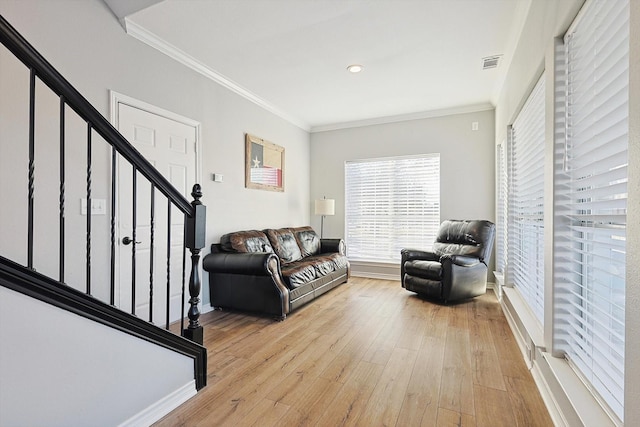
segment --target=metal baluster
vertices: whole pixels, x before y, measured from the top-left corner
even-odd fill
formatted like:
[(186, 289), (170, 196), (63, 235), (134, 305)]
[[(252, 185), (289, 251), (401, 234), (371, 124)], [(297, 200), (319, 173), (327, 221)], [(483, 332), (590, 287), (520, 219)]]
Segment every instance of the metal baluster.
[(133, 166), (132, 197), (132, 264), (131, 268), (132, 272), (131, 313), (135, 315), (136, 287), (136, 244), (137, 210), (137, 171), (135, 166)]
[(66, 170), (65, 161), (65, 101), (63, 96), (60, 96), (60, 166), (59, 205), (59, 281), (64, 283), (65, 263), (65, 168)]
[(115, 236), (116, 196), (116, 151), (115, 147), (112, 147), (111, 172), (111, 207), (110, 230), (110, 236), (111, 240), (110, 245), (110, 299), (110, 304), (115, 305)]
[(167, 273), (166, 296), (166, 329), (169, 330), (170, 312), (170, 289), (171, 277), (170, 279), (171, 271), (170, 263), (171, 261), (171, 214), (172, 206), (171, 201), (172, 200), (168, 199), (167, 222), (167, 230), (168, 228), (167, 237)]
[(92, 157), (92, 146), (91, 142), (92, 132), (92, 127), (89, 122), (87, 125), (87, 170), (86, 193), (87, 198), (86, 215), (86, 284), (86, 293), (91, 296), (91, 215), (91, 203)]
[(34, 181), (35, 159), (35, 89), (36, 77), (35, 70), (31, 68), (30, 77), (30, 94), (29, 117), (29, 153), (28, 176), (28, 226), (27, 246), (27, 268), (33, 269), (33, 246), (34, 235), (33, 231), (34, 221)]
[(155, 222), (155, 187), (153, 183), (151, 183), (150, 218), (150, 260), (149, 283), (149, 322), (153, 322), (153, 296), (154, 274), (154, 246), (155, 238), (154, 234)]

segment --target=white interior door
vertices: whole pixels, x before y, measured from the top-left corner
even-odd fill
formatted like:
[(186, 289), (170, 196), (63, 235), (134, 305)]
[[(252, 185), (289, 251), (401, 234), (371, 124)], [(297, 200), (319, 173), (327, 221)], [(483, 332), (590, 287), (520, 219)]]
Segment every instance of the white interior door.
[[(167, 320), (167, 297), (169, 301), (169, 322), (179, 320), (182, 312), (181, 299), (183, 276), (183, 257), (184, 215), (175, 207), (169, 207), (167, 198), (150, 184), (139, 172), (134, 173), (131, 164), (119, 158), (118, 169), (118, 284), (117, 289), (119, 308), (164, 327)], [(119, 102), (116, 111), (116, 127), (135, 147), (148, 160), (189, 200), (191, 189), (196, 179), (198, 125), (189, 124)], [(187, 290), (190, 268), (190, 257), (186, 256), (185, 278)], [(135, 250), (135, 265), (132, 259)], [(184, 313), (189, 310), (186, 303)], [(130, 242), (135, 235), (135, 243)]]

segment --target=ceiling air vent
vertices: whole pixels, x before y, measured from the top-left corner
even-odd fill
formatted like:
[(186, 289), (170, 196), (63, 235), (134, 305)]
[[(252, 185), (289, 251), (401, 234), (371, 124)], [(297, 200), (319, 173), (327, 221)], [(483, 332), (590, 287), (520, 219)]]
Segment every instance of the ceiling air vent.
[(490, 69), (497, 68), (499, 64), (499, 59), (500, 59), (502, 55), (494, 55), (496, 56), (491, 56), (482, 58), (482, 69), (485, 70)]

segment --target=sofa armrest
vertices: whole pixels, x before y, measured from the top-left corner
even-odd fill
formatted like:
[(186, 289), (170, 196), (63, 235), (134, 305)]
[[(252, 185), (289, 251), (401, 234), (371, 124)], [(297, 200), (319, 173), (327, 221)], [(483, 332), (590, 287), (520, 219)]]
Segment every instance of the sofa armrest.
[(290, 308), (289, 291), (283, 281), (280, 268), (280, 260), (275, 254), (262, 252), (248, 253), (224, 252), (220, 253), (211, 253), (203, 258), (203, 267), (209, 274), (209, 288), (211, 305), (215, 308), (228, 308), (262, 313), (275, 316), (279, 319), (284, 319)]
[(279, 272), (273, 268), (279, 268), (279, 259), (275, 254), (259, 252), (251, 253), (229, 253), (219, 252), (217, 253), (212, 253), (204, 257), (203, 262), (203, 266), (204, 270), (211, 272), (233, 274), (240, 274), (260, 276), (271, 276)]
[(463, 267), (471, 267), (476, 265), (482, 262), (476, 257), (460, 255), (445, 254), (440, 257), (440, 263), (445, 263), (445, 260), (450, 259), (452, 264)]
[(338, 253), (342, 255), (346, 255), (346, 247), (343, 239), (321, 239), (320, 252), (323, 253)]

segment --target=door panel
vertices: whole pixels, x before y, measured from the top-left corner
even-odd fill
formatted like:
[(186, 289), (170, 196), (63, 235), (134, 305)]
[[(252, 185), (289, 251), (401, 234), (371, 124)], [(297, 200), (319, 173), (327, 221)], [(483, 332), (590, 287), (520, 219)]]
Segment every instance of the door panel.
[[(119, 307), (140, 317), (163, 326), (167, 321), (167, 292), (169, 301), (169, 322), (179, 320), (182, 312), (181, 299), (183, 280), (187, 280), (190, 269), (190, 258), (186, 256), (185, 271), (183, 276), (183, 262), (184, 216), (176, 207), (169, 206), (167, 198), (157, 190), (138, 172), (134, 174), (132, 166), (120, 159), (118, 173), (119, 287)], [(186, 198), (190, 199), (190, 189), (196, 181), (196, 157), (195, 146), (197, 135), (196, 127), (183, 123), (121, 103), (118, 109), (118, 129)], [(135, 224), (135, 242), (125, 246), (121, 240), (125, 237), (133, 237)], [(135, 301), (132, 300), (134, 276), (135, 280)], [(132, 262), (135, 250), (135, 268)], [(184, 312), (189, 308), (185, 303)]]

